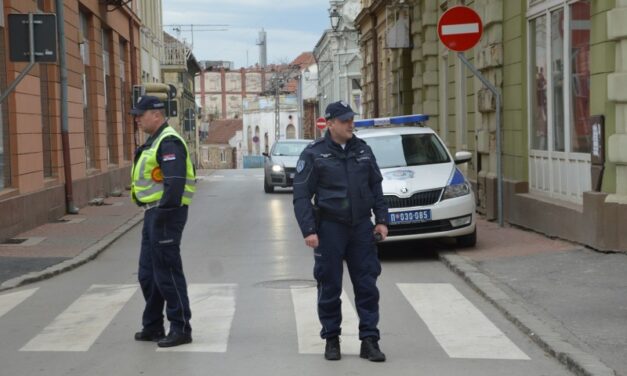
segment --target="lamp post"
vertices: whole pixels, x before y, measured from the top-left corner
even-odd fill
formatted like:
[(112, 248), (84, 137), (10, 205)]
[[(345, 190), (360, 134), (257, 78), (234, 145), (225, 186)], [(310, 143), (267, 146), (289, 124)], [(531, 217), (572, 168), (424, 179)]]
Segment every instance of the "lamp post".
[[(356, 35), (357, 30), (353, 29), (347, 29), (339, 30), (340, 22), (343, 16), (335, 7), (329, 9), (329, 18), (334, 37), (338, 39), (338, 50), (333, 51), (333, 58), (332, 58), (334, 65), (337, 64), (336, 68), (339, 74), (341, 71), (341, 64), (340, 55), (344, 55), (345, 75), (345, 84), (346, 85), (341, 85), (341, 78), (337, 77), (337, 83), (334, 83), (335, 90), (337, 90), (337, 95), (342, 99), (346, 100), (352, 104), (352, 87), (349, 75), (349, 65), (353, 58), (359, 52), (349, 51), (349, 40), (353, 40), (352, 35)], [(341, 89), (342, 86), (344, 86), (345, 94), (346, 98), (342, 98)], [(343, 47), (339, 47), (340, 43), (339, 44), (340, 37), (343, 41)], [(339, 53), (340, 48), (344, 51)]]
[(332, 8), (329, 14), (330, 21), (331, 25), (333, 31), (336, 32), (339, 26), (340, 18), (341, 20), (341, 15), (337, 10), (336, 8)]

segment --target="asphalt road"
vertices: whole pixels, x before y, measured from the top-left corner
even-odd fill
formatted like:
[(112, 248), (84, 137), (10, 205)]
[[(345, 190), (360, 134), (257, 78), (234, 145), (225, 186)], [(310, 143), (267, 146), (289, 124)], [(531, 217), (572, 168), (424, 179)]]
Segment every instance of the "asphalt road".
[(423, 242), (419, 247), (409, 244), (386, 247), (382, 258), (383, 272), (379, 282), (381, 297), (381, 347), (388, 357), (387, 363), (376, 364), (358, 358), (357, 323), (353, 306), (351, 284), (345, 272), (343, 359), (337, 363), (323, 360), (323, 341), (319, 339), (315, 311), (315, 286), (312, 278), (313, 254), (303, 243), (293, 216), (290, 190), (282, 190), (270, 195), (263, 193), (262, 170), (218, 171), (200, 181), (183, 239), (183, 260), (190, 289), (194, 343), (176, 348), (172, 351), (158, 351), (154, 343), (136, 343), (131, 336), (139, 329), (143, 302), (136, 275), (140, 235), (139, 226), (122, 237), (97, 259), (71, 272), (0, 295), (0, 375), (203, 375), (212, 374), (235, 375), (370, 375), (385, 373), (391, 375), (569, 375), (565, 368), (543, 352), (440, 262)]

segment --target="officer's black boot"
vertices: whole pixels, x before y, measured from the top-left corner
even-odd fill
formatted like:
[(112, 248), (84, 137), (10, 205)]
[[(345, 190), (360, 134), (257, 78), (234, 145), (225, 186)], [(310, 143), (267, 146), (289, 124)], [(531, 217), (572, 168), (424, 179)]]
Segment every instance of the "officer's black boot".
[(187, 332), (188, 333), (177, 332), (171, 330), (167, 337), (161, 339), (157, 342), (158, 347), (172, 347), (190, 343), (192, 342), (192, 338), (191, 333)]
[(327, 360), (341, 360), (340, 343), (338, 335), (337, 337), (327, 338), (326, 341), (325, 353), (324, 355)]
[(143, 329), (142, 331), (138, 332), (135, 333), (134, 338), (135, 340), (140, 341), (146, 341), (157, 342), (163, 338), (165, 337), (165, 333), (163, 329), (159, 330), (152, 330), (154, 331)]
[(385, 354), (381, 352), (379, 347), (377, 337), (367, 337), (362, 340), (361, 344), (360, 357), (367, 359), (374, 362), (384, 362), (386, 359)]

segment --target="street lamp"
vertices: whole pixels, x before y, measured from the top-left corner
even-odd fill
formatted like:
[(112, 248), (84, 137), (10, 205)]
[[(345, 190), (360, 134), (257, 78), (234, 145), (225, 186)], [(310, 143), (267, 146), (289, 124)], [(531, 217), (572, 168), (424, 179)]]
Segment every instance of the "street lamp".
[(333, 8), (329, 16), (331, 24), (332, 29), (334, 32), (337, 31), (339, 24), (339, 23), (341, 16), (339, 12), (338, 12), (336, 8)]

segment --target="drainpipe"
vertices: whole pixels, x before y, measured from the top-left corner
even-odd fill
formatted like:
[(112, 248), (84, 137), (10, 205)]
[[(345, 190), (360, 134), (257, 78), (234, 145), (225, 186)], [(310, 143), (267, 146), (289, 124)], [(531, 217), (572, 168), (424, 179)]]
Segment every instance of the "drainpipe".
[(63, 0), (55, 0), (57, 15), (57, 34), (59, 53), (60, 87), (61, 96), (60, 101), (60, 110), (62, 141), (62, 149), (64, 168), (65, 182), (66, 212), (69, 214), (78, 214), (79, 210), (74, 204), (73, 197), (73, 183), (71, 167), (68, 122), (68, 83), (65, 42), (64, 19), (64, 7)]
[[(131, 68), (131, 85), (139, 84), (137, 74), (137, 67), (136, 56), (137, 58), (135, 47), (134, 38), (135, 38), (133, 17), (129, 16), (129, 51), (130, 49), (129, 57)], [(133, 132), (134, 148), (133, 153), (139, 146), (138, 133), (137, 128), (137, 124), (134, 119), (132, 120)], [(122, 115), (125, 116), (125, 114)]]
[(372, 53), (373, 57), (373, 83), (374, 91), (373, 89), (374, 111), (374, 118), (378, 118), (380, 116), (379, 111), (379, 77), (378, 68), (379, 64), (378, 49), (377, 19), (376, 14), (371, 13), (373, 42), (373, 49)]

